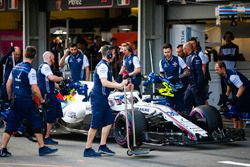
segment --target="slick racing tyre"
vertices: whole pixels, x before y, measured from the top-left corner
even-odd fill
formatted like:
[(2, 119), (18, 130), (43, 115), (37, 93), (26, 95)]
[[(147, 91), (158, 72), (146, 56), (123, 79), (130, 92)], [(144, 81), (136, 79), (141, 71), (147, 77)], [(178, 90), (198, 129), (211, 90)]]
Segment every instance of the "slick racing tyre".
[(219, 112), (215, 107), (208, 105), (202, 105), (194, 108), (191, 112), (189, 116), (190, 116), (191, 121), (200, 127), (205, 130), (210, 134), (214, 131), (223, 128), (222, 120), (221, 116)]
[[(127, 140), (126, 121), (126, 115), (125, 111), (122, 111), (118, 113), (115, 118), (113, 128), (113, 132), (115, 140), (119, 145), (125, 148), (127, 148)], [(139, 146), (140, 146), (145, 137), (144, 138), (144, 133), (147, 129), (147, 124), (146, 120), (144, 116), (141, 112), (135, 110), (135, 127), (136, 145)], [(133, 145), (132, 130), (132, 115), (130, 111), (129, 110), (128, 115), (129, 129), (130, 143), (131, 147)]]

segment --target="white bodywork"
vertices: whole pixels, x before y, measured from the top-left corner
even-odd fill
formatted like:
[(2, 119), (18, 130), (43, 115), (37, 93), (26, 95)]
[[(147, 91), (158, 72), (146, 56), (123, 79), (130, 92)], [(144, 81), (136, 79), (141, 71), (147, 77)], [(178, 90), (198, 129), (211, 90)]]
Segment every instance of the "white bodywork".
[[(197, 134), (203, 137), (208, 137), (207, 132), (180, 115), (180, 114), (169, 107), (162, 105), (152, 103), (148, 103), (141, 100), (142, 99), (138, 96), (138, 92), (132, 92), (132, 97), (130, 92), (127, 92), (128, 106), (128, 110), (132, 109), (131, 108), (131, 103), (133, 98), (134, 102), (134, 107), (136, 111), (139, 111), (145, 114), (154, 114), (156, 115), (162, 113), (164, 119), (171, 122), (177, 127), (181, 129), (187, 133), (195, 139)], [(86, 115), (91, 114), (91, 108), (90, 101), (82, 102), (84, 95), (80, 95), (76, 93), (73, 97), (72, 100), (67, 103), (63, 102), (61, 103), (63, 110), (63, 120), (67, 123), (77, 123), (83, 120)], [(124, 92), (120, 92), (116, 91), (111, 93), (108, 99), (109, 100), (109, 104), (112, 110), (117, 112), (125, 110), (125, 103)], [(88, 82), (82, 81), (82, 83), (88, 85), (88, 94), (93, 87), (93, 82)]]

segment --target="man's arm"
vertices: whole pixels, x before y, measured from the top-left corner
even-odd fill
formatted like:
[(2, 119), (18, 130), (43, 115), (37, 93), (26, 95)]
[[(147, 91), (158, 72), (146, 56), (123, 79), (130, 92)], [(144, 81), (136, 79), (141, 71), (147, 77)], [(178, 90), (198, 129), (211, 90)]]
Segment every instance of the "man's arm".
[(67, 56), (68, 57), (70, 55), (70, 51), (71, 50), (67, 49), (63, 57), (60, 59), (59, 63), (59, 67), (62, 67), (60, 68), (64, 67), (65, 63), (66, 64), (65, 60)]
[(231, 87), (227, 85), (226, 96), (229, 96), (232, 91), (232, 88)]
[(59, 77), (53, 74), (49, 75), (48, 74), (48, 79), (53, 82), (61, 82), (63, 79), (63, 77)]
[(88, 81), (90, 80), (90, 70), (89, 66), (86, 66), (85, 68), (86, 76), (85, 80)]
[(242, 96), (242, 95), (245, 90), (245, 86), (243, 85), (241, 85), (238, 90), (236, 96), (237, 98), (238, 96), (238, 98)]
[(120, 70), (119, 75), (123, 75), (122, 74), (125, 70), (126, 69), (125, 66), (122, 66)]
[(200, 58), (198, 57), (194, 59), (195, 63), (194, 61), (195, 65), (195, 66), (197, 77), (197, 81), (198, 87), (202, 87), (204, 83), (204, 77), (202, 69), (202, 63)]
[(83, 55), (83, 65), (82, 69), (85, 69), (85, 80), (88, 81), (90, 80), (90, 73), (89, 62), (87, 56), (81, 52)]
[(120, 83), (115, 82), (111, 82), (106, 79), (108, 78), (100, 78), (102, 85), (103, 86), (108, 88), (112, 88), (122, 90), (124, 86), (125, 85), (129, 82), (127, 80), (123, 80), (122, 83), (118, 84)]
[(11, 93), (12, 89), (12, 82), (13, 82), (11, 78), (9, 76), (9, 80), (8, 78), (6, 85), (6, 89), (8, 97), (9, 100), (11, 97), (11, 95), (12, 91)]
[(53, 73), (50, 66), (48, 64), (44, 64), (41, 69), (41, 73), (46, 76), (49, 80), (50, 81), (55, 82), (59, 82), (63, 80), (63, 77), (59, 77), (53, 74)]
[(33, 94), (38, 98), (41, 103), (44, 103), (45, 102), (42, 96), (39, 88), (37, 84), (32, 84), (31, 87)]
[(129, 73), (129, 76), (134, 76), (140, 73), (141, 73), (141, 67), (139, 67), (135, 68), (135, 70), (133, 72)]
[(133, 63), (135, 68), (133, 72), (129, 73), (129, 76), (135, 76), (140, 73), (141, 73), (141, 68), (140, 63), (138, 57), (134, 56), (133, 59)]
[(206, 73), (207, 68), (206, 70), (206, 67), (207, 65), (206, 64), (202, 64), (202, 69), (204, 77)]
[(179, 76), (180, 79), (187, 77), (190, 75), (190, 71), (188, 67), (186, 67), (185, 69), (184, 67), (184, 72), (181, 74)]

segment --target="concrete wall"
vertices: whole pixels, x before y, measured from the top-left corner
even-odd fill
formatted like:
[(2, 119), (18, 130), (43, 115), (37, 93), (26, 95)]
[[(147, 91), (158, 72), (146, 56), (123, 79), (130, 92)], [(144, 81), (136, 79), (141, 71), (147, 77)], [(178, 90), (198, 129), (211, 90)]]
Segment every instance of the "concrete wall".
[[(139, 16), (140, 16), (139, 21), (139, 43), (141, 47), (140, 50), (140, 58), (143, 69), (143, 74), (148, 74), (152, 71), (160, 72), (159, 71), (159, 60), (161, 59), (162, 55), (162, 49), (161, 49), (164, 42), (165, 31), (164, 30), (164, 6), (156, 4), (156, 1), (146, 0), (142, 0), (138, 2), (141, 3), (141, 8)], [(153, 61), (151, 66), (151, 57)], [(153, 65), (153, 70), (152, 68)]]

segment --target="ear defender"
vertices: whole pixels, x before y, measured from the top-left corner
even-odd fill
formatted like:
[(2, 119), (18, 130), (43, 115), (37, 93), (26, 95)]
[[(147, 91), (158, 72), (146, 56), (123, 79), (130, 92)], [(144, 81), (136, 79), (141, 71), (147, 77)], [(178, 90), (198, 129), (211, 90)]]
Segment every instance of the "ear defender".
[(110, 59), (112, 58), (112, 52), (109, 50), (107, 54), (107, 58)]
[(129, 52), (132, 52), (132, 48), (133, 47), (129, 46), (127, 48)]

